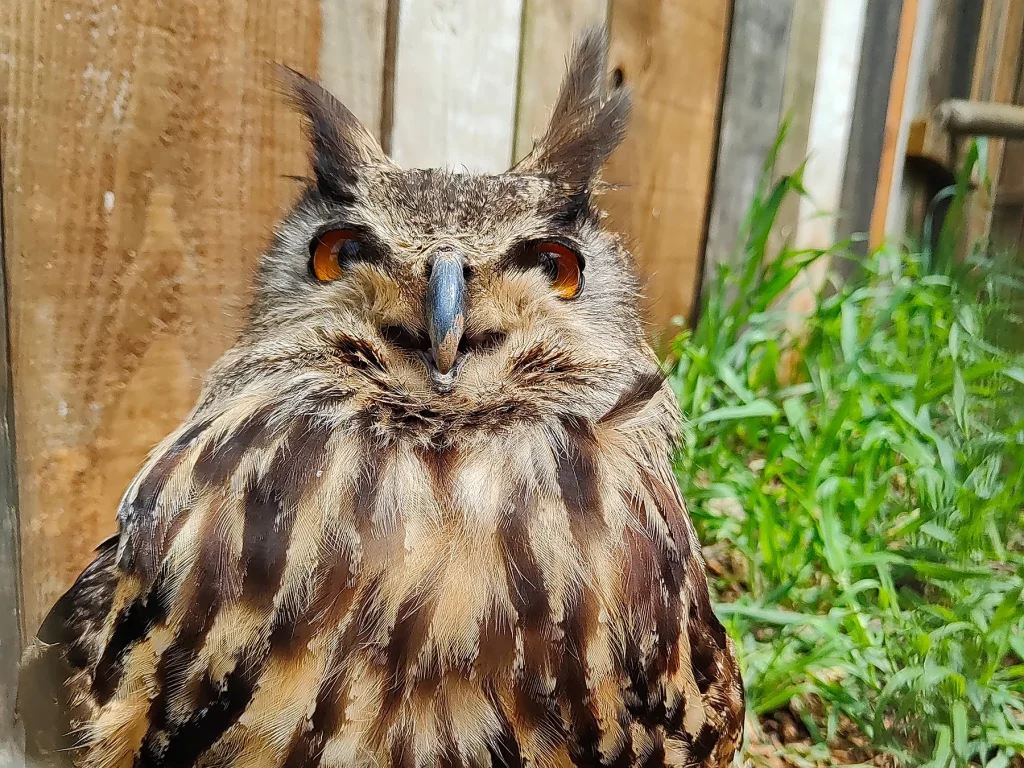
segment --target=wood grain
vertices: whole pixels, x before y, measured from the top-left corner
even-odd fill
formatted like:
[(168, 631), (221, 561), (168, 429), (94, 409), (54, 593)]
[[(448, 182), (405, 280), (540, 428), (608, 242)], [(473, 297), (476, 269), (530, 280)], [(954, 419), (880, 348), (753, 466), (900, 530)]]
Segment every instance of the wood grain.
[(979, 38), (979, 31), (984, 9), (992, 0), (935, 0), (935, 7), (931, 17), (932, 24), (929, 31), (924, 70), (925, 74), (915, 102), (915, 111), (922, 115), (947, 98), (965, 98), (969, 95), (975, 71), (974, 66)]
[[(969, 98), (971, 90), (979, 39), (979, 32), (986, 3), (981, 0), (919, 0), (918, 21), (916, 26), (907, 88), (906, 123), (900, 130), (906, 134), (906, 161), (901, 172), (895, 173), (886, 229), (890, 236), (901, 237), (908, 233), (915, 238), (923, 236), (925, 218), (943, 215), (944, 204), (933, 206), (935, 195), (953, 181), (955, 147), (946, 135), (929, 129), (929, 118), (940, 103), (947, 98)], [(941, 229), (933, 227), (933, 238)]]
[[(776, 164), (778, 173), (793, 173), (808, 156), (808, 141), (821, 37), (821, 28), (826, 0), (797, 0), (793, 9), (783, 92), (783, 114), (788, 123), (787, 139), (780, 148)], [(790, 238), (796, 230), (799, 218), (799, 197), (791, 196), (782, 203), (777, 219), (777, 233), (780, 238)]]
[(392, 157), (404, 167), (464, 166), (475, 171), (501, 172), (511, 163), (521, 23), (522, 0), (403, 0), (399, 7), (395, 70), (393, 127), (390, 139)]
[(382, 0), (321, 0), (321, 39), (319, 61), (319, 78), (321, 83), (338, 98), (379, 138), (383, 113), (384, 81), (386, 65), (385, 48), (387, 25), (387, 3)]
[(1009, 31), (1005, 29), (1006, 17), (1009, 10), (1010, 0), (983, 0), (982, 11), (975, 51), (971, 82), (971, 97), (977, 100), (985, 100), (992, 92), (1003, 39)]
[(914, 28), (903, 108), (903, 115), (897, 140), (898, 156), (893, 170), (885, 222), (885, 237), (901, 238), (907, 235), (916, 236), (921, 233), (914, 221), (924, 175), (915, 165), (918, 161), (911, 154), (923, 146), (923, 136), (920, 130), (921, 120), (928, 108), (929, 73), (927, 68), (937, 41), (936, 31), (946, 25), (942, 17), (947, 0), (918, 0), (917, 20)]
[(878, 248), (887, 236), (891, 204), (895, 191), (895, 181), (901, 176), (907, 137), (906, 128), (909, 124), (906, 106), (912, 66), (912, 56), (919, 18), (919, 0), (903, 0), (898, 29), (897, 48), (889, 90), (888, 104), (885, 118), (880, 161), (875, 195), (869, 228), (869, 244), (871, 248)]
[(793, 0), (736, 0), (733, 12), (712, 205), (709, 221), (703, 283), (705, 288), (711, 285), (718, 264), (736, 261), (744, 220), (761, 178), (765, 160), (777, 137), (782, 107)]
[(550, 110), (554, 103), (574, 38), (586, 27), (606, 23), (609, 0), (524, 0), (514, 156), (518, 160), (527, 154), (546, 126)]
[[(991, 231), (991, 241), (995, 248), (1019, 252), (1024, 238), (1024, 142), (1016, 141), (1006, 143), (998, 182)], [(1013, 100), (1015, 104), (1024, 105), (1024, 66), (1019, 76)]]
[(655, 336), (666, 336), (673, 316), (690, 317), (699, 283), (730, 17), (730, 3), (726, 0), (614, 0), (610, 10), (611, 63), (634, 90), (635, 108), (631, 131), (623, 146), (614, 154), (605, 175), (609, 182), (623, 186), (605, 197), (612, 225), (627, 234), (646, 277), (649, 311)]
[[(829, 249), (834, 242), (853, 111), (867, 0), (828, 0), (822, 22), (820, 50), (808, 142), (810, 154), (804, 176), (804, 185), (809, 195), (800, 202), (800, 218), (793, 244), (800, 249)], [(799, 317), (811, 310), (827, 273), (828, 259), (821, 258), (801, 274), (802, 285), (793, 293), (788, 305), (796, 327), (801, 324)]]
[[(1020, 77), (1022, 56), (1022, 33), (1024, 29), (1024, 0), (1003, 0), (999, 3), (992, 3), (983, 18), (971, 97), (978, 101), (1012, 104)], [(996, 191), (1000, 185), (1007, 140), (992, 138), (988, 140), (987, 166), (983, 169), (989, 181), (975, 193), (969, 203), (967, 215), (966, 245), (969, 247), (976, 243), (988, 240), (992, 226)]]
[[(869, 232), (883, 158), (889, 105), (895, 73), (903, 7), (917, 0), (869, 0), (865, 9), (863, 40), (857, 74), (846, 161), (840, 198), (840, 215), (837, 222), (837, 239), (843, 241)], [(864, 239), (851, 243), (851, 249), (862, 256), (866, 253), (868, 244)], [(855, 266), (851, 260), (834, 265), (840, 273), (846, 273)], [(893, 143), (898, 133), (899, 119), (897, 115), (892, 131)], [(908, 35), (912, 37), (912, 23)], [(902, 87), (905, 91), (905, 78)]]
[(319, 49), (319, 4), (314, 0), (284, 3), (128, 2), (121, 0), (10, 0), (0, 28), (2, 46), (4, 194), (8, 202), (6, 250), (9, 283), (11, 351), (17, 432), (26, 628), (33, 632), (49, 606), (90, 559), (93, 547), (114, 529), (117, 500), (151, 446), (175, 425), (191, 405), (203, 372), (230, 341), (254, 261), (279, 213), (297, 191), (286, 175), (305, 173), (305, 149), (299, 122), (274, 93), (272, 60), (315, 74)]

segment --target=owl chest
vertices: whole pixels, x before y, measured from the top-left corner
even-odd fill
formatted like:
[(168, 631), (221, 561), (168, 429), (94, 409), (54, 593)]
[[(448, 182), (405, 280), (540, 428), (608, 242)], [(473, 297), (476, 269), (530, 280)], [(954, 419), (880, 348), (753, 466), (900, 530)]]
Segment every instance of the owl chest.
[(487, 734), (490, 744), (516, 739), (537, 754), (557, 751), (566, 737), (546, 738), (583, 716), (572, 709), (591, 698), (599, 719), (619, 720), (630, 679), (626, 668), (648, 669), (657, 654), (667, 669), (679, 652), (679, 584), (667, 585), (658, 559), (668, 551), (619, 489), (625, 475), (608, 471), (586, 443), (559, 453), (538, 440), (524, 439), (490, 444), (452, 456), (432, 456), (401, 447), (373, 457), (340, 443), (316, 472), (275, 475), (274, 464), (254, 463), (247, 482), (201, 497), (175, 532), (163, 564), (174, 576), (154, 583), (153, 590), (169, 590), (170, 613), (148, 636), (119, 655), (117, 694), (101, 707), (113, 729), (97, 728), (97, 744), (116, 743), (121, 708), (130, 703), (142, 718), (155, 707), (167, 715), (147, 727), (146, 743), (192, 743), (188, 723), (214, 718), (220, 730), (214, 744), (198, 746), (224, 758), (251, 747), (303, 765), (301, 755), (323, 752), (323, 765), (387, 764), (394, 749), (414, 748), (417, 764), (434, 765), (447, 740), (467, 738), (457, 749), (465, 756), (484, 748), (469, 764), (485, 764), (486, 747), (474, 734)]
[[(550, 744), (529, 722), (537, 716), (560, 732), (572, 698), (588, 697), (587, 690), (601, 690), (609, 714), (619, 715), (626, 676), (619, 667), (626, 634), (625, 616), (611, 607), (612, 579), (591, 572), (584, 556), (556, 520), (503, 517), (492, 527), (460, 515), (428, 523), (408, 516), (390, 533), (391, 541), (368, 539), (348, 612), (336, 628), (335, 651), (326, 656), (321, 677), (336, 682), (320, 688), (311, 710), (330, 713), (331, 723), (324, 728), (325, 763), (357, 766), (366, 755), (387, 765), (395, 749), (409, 749), (419, 765), (441, 764), (446, 749), (456, 750), (467, 765), (490, 765), (493, 744), (519, 742), (515, 748), (554, 760), (565, 748), (565, 736)], [(603, 574), (619, 573), (610, 563)]]
[(581, 603), (586, 601), (596, 620), (611, 621), (607, 607), (614, 599), (615, 586), (604, 575), (618, 572), (614, 548), (603, 553), (602, 563), (589, 560), (573, 542), (565, 520), (517, 517), (511, 508), (503, 515), (473, 519), (473, 510), (456, 512), (440, 519), (406, 514), (389, 538), (364, 537), (352, 609), (340, 626), (354, 641), (353, 650), (366, 653), (368, 665), (383, 664), (389, 677), (430, 687), (439, 678), (450, 674), (471, 678), (513, 677), (527, 662), (530, 649), (542, 644), (550, 650), (562, 642), (566, 622)]

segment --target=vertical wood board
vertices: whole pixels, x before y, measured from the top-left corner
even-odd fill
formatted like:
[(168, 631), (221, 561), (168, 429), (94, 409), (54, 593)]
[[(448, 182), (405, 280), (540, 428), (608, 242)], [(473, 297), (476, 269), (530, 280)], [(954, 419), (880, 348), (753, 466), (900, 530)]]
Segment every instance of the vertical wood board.
[(929, 43), (924, 53), (923, 75), (913, 106), (916, 114), (926, 114), (946, 98), (967, 98), (971, 88), (981, 18), (985, 4), (992, 0), (934, 0), (936, 6), (930, 16), (931, 23), (927, 33)]
[(387, 32), (387, 0), (321, 0), (321, 39), (319, 57), (319, 81), (337, 97), (379, 138), (383, 113), (386, 32)]
[[(18, 673), (21, 650), (22, 614), (21, 606), (20, 537), (15, 459), (14, 418), (7, 323), (8, 309), (3, 229), (4, 200), (0, 193), (0, 766), (15, 766), (23, 746), (14, 721)], [(3, 171), (3, 158), (0, 156), (0, 176)]]
[[(821, 28), (826, 0), (797, 0), (793, 9), (784, 83), (782, 113), (788, 128), (786, 140), (780, 148), (776, 163), (777, 173), (793, 173), (807, 157), (809, 132), (821, 39)], [(782, 203), (777, 218), (777, 235), (788, 239), (794, 234), (799, 220), (799, 197), (791, 196)]]
[[(837, 240), (848, 240), (854, 235), (868, 233), (883, 159), (889, 104), (896, 65), (903, 7), (912, 5), (916, 0), (868, 0), (865, 12), (864, 27), (845, 167), (843, 178), (837, 226)], [(867, 242), (860, 240), (852, 246), (859, 252), (866, 250)], [(841, 270), (848, 270), (852, 265), (847, 262), (836, 266)]]
[(392, 157), (403, 167), (465, 166), (472, 171), (501, 172), (511, 165), (523, 0), (403, 0), (399, 6), (395, 70), (393, 127), (390, 139)]
[(793, 0), (736, 0), (732, 19), (716, 167), (703, 274), (704, 289), (709, 285), (719, 264), (734, 261), (739, 247), (743, 222), (762, 175), (765, 160), (777, 137), (782, 107)]
[(907, 233), (914, 196), (913, 171), (908, 166), (906, 157), (912, 121), (921, 114), (926, 104), (928, 85), (928, 73), (926, 68), (932, 52), (934, 33), (939, 25), (940, 5), (945, 0), (918, 0), (917, 16), (914, 25), (902, 111), (895, 150), (896, 156), (889, 185), (887, 206), (885, 210), (885, 236), (889, 238), (903, 238)]
[(818, 67), (808, 140), (810, 154), (804, 180), (809, 197), (801, 202), (801, 222), (797, 232), (796, 245), (800, 248), (827, 248), (833, 243), (853, 111), (867, 0), (829, 0), (823, 19)]
[(699, 283), (730, 18), (729, 0), (614, 0), (610, 10), (611, 66), (618, 69), (625, 84), (633, 87), (635, 106), (631, 129), (623, 146), (614, 154), (604, 177), (620, 187), (606, 196), (604, 203), (610, 214), (610, 225), (625, 233), (648, 280), (646, 288), (654, 334), (664, 338), (674, 316), (690, 316)]
[(914, 63), (914, 50), (920, 19), (920, 0), (904, 0), (899, 22), (896, 52), (885, 119), (878, 176), (869, 229), (869, 246), (874, 249), (881, 245), (887, 233), (887, 223), (896, 187), (896, 179), (902, 175), (909, 125), (908, 104), (908, 91), (911, 86)]
[[(991, 15), (984, 15), (979, 43), (979, 61), (975, 64), (976, 75), (971, 95), (974, 100), (1001, 103), (1013, 103), (1021, 71), (1022, 53), (1022, 33), (1024, 29), (1024, 0), (1002, 0), (1001, 4), (993, 2)], [(986, 166), (983, 170), (989, 181), (973, 194), (968, 206), (966, 241), (967, 248), (988, 239), (992, 226), (996, 192), (1000, 186), (1004, 155), (1008, 143), (1005, 139), (989, 138)]]
[[(855, 95), (866, 9), (866, 0), (828, 0), (823, 19), (815, 91), (809, 130), (809, 157), (803, 183), (809, 195), (800, 201), (800, 217), (794, 243), (798, 249), (827, 249), (836, 241), (836, 217), (840, 203)], [(789, 304), (789, 310), (798, 316), (810, 311), (829, 267), (828, 259), (820, 259), (803, 273), (804, 285), (795, 292)]]
[[(901, 127), (900, 147), (908, 162), (897, 166), (893, 175), (886, 229), (889, 237), (900, 237), (907, 233), (916, 238), (923, 234), (925, 219), (932, 215), (941, 217), (948, 203), (934, 204), (935, 194), (952, 182), (958, 147), (940, 130), (931, 130), (928, 120), (942, 101), (949, 98), (968, 98), (992, 78), (990, 42), (981, 32), (983, 25), (991, 29), (994, 20), (1004, 16), (1006, 0), (920, 0), (908, 78), (904, 123)], [(939, 228), (933, 228), (933, 237), (937, 237)]]
[[(997, 186), (992, 226), (991, 241), (996, 249), (1007, 249), (1019, 251), (1024, 244), (1021, 239), (1024, 235), (1024, 142), (1018, 141), (1006, 142)], [(1024, 105), (1024, 65), (1019, 73), (1013, 101), (1016, 105)]]
[(12, 0), (0, 24), (0, 38), (8, 53), (2, 60), (4, 189), (12, 371), (17, 431), (26, 630), (33, 632), (49, 606), (90, 560), (95, 544), (114, 531), (117, 501), (149, 449), (172, 429), (192, 405), (202, 374), (231, 341), (255, 259), (282, 210), (298, 191), (287, 175), (306, 172), (305, 145), (298, 120), (277, 95), (271, 62), (278, 61), (315, 75), (319, 48), (319, 8), (316, 0), (283, 3), (127, 2), (120, 0)]
[(550, 111), (554, 103), (574, 39), (585, 28), (606, 23), (609, 0), (524, 0), (514, 154), (516, 161), (526, 155), (545, 128)]
[(970, 94), (973, 99), (984, 99), (992, 93), (1002, 41), (1004, 37), (1006, 18), (1010, 4), (1009, 0), (984, 0), (981, 4), (982, 9), (975, 50), (971, 81)]

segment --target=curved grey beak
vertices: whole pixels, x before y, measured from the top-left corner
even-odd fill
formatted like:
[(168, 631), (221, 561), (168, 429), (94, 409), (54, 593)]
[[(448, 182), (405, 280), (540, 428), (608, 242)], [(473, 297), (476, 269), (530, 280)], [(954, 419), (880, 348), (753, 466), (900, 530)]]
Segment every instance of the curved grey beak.
[(465, 295), (464, 258), (457, 251), (442, 251), (434, 257), (427, 288), (426, 301), (426, 318), (435, 367), (443, 375), (447, 375), (454, 365), (458, 354), (458, 348), (465, 328)]

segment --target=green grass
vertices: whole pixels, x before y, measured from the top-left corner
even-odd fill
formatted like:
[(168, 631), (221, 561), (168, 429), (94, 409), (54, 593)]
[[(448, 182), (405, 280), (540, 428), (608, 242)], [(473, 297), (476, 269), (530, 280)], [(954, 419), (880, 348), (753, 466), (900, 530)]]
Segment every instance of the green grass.
[[(826, 287), (798, 342), (787, 336), (780, 304), (795, 277), (817, 258), (848, 259), (843, 245), (828, 252), (769, 251), (769, 238), (782, 200), (801, 193), (800, 172), (761, 188), (748, 216), (741, 264), (721, 270), (696, 329), (675, 339), (670, 376), (687, 422), (687, 439), (675, 465), (721, 596), (718, 609), (740, 648), (750, 711), (767, 723), (783, 714), (797, 723), (801, 744), (781, 747), (796, 764), (831, 764), (830, 748), (864, 760), (886, 754), (901, 765), (1006, 767), (1024, 751), (1024, 385), (1024, 282), (1008, 265), (976, 254), (965, 264), (954, 257), (970, 164), (959, 181), (938, 251), (886, 247), (856, 260), (855, 278)], [(790, 350), (798, 351), (787, 382), (779, 379)]]

